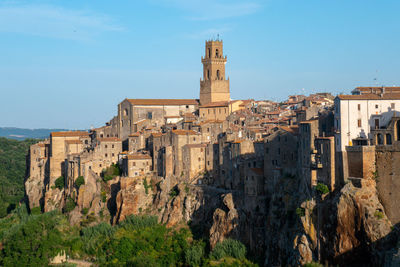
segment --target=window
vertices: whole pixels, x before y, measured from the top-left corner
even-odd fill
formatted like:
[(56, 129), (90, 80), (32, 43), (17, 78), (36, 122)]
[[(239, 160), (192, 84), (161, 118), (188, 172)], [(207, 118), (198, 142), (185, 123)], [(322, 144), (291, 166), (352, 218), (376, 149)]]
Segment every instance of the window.
[(152, 119), (152, 112), (148, 112), (147, 115), (147, 119)]
[(395, 103), (391, 103), (391, 109), (395, 109)]
[(215, 54), (218, 59), (219, 56), (219, 51), (220, 50), (216, 49), (216, 53)]
[(361, 119), (358, 119), (358, 127), (361, 128), (362, 127), (362, 123)]
[(112, 153), (112, 157), (116, 156), (114, 155), (116, 154)]
[(114, 145), (112, 145), (112, 148), (114, 148)]
[(212, 49), (208, 48), (208, 58), (211, 58), (211, 50)]
[(88, 140), (85, 140), (85, 144), (88, 144)]
[(108, 157), (108, 154), (106, 152), (105, 157)]
[(375, 108), (378, 109), (378, 105), (375, 105)]
[(375, 129), (379, 129), (379, 119), (376, 119), (374, 120), (375, 124)]
[(108, 147), (106, 144), (105, 146), (106, 150)]
[(200, 156), (198, 159), (199, 163), (201, 160)]
[(218, 69), (216, 73), (217, 77), (217, 80), (221, 79), (220, 78), (220, 71)]
[(207, 165), (209, 166), (210, 165), (210, 161), (207, 161)]
[(124, 115), (127, 116), (128, 116), (128, 109), (124, 109)]
[(102, 164), (99, 164), (99, 167), (102, 167)]
[(189, 107), (189, 105), (186, 105), (186, 109), (190, 108)]
[(136, 162), (133, 162), (132, 165), (133, 167), (136, 166)]
[(211, 71), (207, 70), (207, 78), (209, 81), (210, 77), (210, 72)]
[(359, 104), (358, 104), (358, 111), (362, 110), (361, 109), (361, 105)]

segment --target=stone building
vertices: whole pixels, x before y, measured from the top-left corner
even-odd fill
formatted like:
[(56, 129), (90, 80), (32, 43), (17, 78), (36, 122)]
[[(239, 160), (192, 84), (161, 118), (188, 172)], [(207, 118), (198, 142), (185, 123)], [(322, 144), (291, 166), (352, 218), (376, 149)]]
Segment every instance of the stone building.
[(201, 135), (197, 132), (190, 130), (173, 130), (172, 133), (172, 146), (173, 170), (173, 174), (177, 176), (182, 176), (183, 172), (183, 161), (182, 150), (183, 146), (187, 145), (188, 144), (200, 144), (201, 142)]
[[(54, 183), (54, 180), (59, 177), (64, 175), (63, 171), (64, 169), (64, 162), (69, 152), (65, 150), (70, 148), (68, 143), (67, 145), (67, 141), (78, 142), (82, 143), (81, 148), (85, 146), (89, 146), (91, 139), (88, 132), (78, 131), (70, 131), (68, 132), (52, 132), (50, 135), (50, 174), (49, 172), (50, 180), (50, 184)], [(71, 148), (76, 152), (76, 146), (72, 148), (74, 145), (72, 144)]]
[(198, 107), (198, 100), (194, 99), (126, 99), (118, 105), (118, 119), (119, 135), (122, 140), (125, 140), (131, 134), (140, 131), (143, 127), (152, 126), (160, 127), (165, 124), (165, 117), (176, 116), (180, 116), (186, 113), (196, 111)]
[(200, 83), (200, 106), (206, 105), (210, 103), (217, 102), (230, 102), (229, 78), (226, 80), (225, 71), (225, 65), (227, 61), (227, 57), (223, 55), (223, 42), (218, 40), (214, 41), (206, 41), (205, 50), (205, 57), (202, 57), (203, 71), (203, 77)]
[(127, 177), (131, 177), (142, 176), (150, 174), (152, 169), (152, 159), (150, 155), (146, 154), (138, 153), (134, 153), (136, 154), (130, 154), (123, 158), (122, 171), (123, 169), (123, 175)]
[(204, 173), (206, 169), (206, 156), (205, 158), (207, 144), (188, 144), (183, 146), (182, 150), (183, 158), (183, 173), (188, 182), (192, 182), (192, 179), (196, 177), (199, 173)]

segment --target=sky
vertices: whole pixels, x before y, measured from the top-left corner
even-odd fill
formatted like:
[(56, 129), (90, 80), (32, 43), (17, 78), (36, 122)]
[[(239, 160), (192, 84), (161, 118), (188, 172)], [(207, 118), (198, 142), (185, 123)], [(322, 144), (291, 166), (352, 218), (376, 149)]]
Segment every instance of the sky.
[(400, 15), (400, 1), (396, 0), (154, 0), (114, 0), (40, 0), (18, 1), (0, 0), (0, 127), (88, 129), (101, 126), (117, 114), (117, 104), (126, 98), (198, 98), (202, 70), (201, 57), (205, 52), (205, 40), (220, 37), (224, 43), (224, 53), (227, 57), (226, 72), (230, 79), (231, 98), (282, 101), (292, 94), (309, 94), (317, 92), (348, 93), (357, 86), (400, 85)]

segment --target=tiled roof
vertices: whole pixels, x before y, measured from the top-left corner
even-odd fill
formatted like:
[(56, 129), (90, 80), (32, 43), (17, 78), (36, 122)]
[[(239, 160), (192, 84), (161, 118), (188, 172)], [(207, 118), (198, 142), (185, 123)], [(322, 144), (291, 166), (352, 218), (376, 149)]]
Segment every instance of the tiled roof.
[(376, 94), (372, 94), (354, 95), (338, 95), (337, 97), (342, 100), (393, 100), (400, 100), (400, 93), (386, 93), (381, 96)]
[(200, 134), (192, 130), (173, 130), (172, 132), (177, 135), (197, 135)]
[(51, 137), (74, 137), (89, 136), (89, 134), (88, 132), (80, 131), (66, 131), (64, 132), (52, 132), (50, 133)]
[(170, 105), (168, 106), (175, 105), (197, 105), (199, 104), (198, 100), (194, 99), (127, 99), (131, 104), (136, 105)]
[(68, 144), (81, 144), (83, 143), (79, 140), (66, 140), (65, 142)]
[(128, 160), (144, 160), (151, 159), (150, 155), (146, 154), (142, 154), (136, 153), (137, 154), (132, 154), (127, 156)]
[(152, 133), (151, 135), (154, 137), (161, 137), (162, 135), (162, 133)]
[(229, 106), (229, 102), (225, 101), (220, 101), (218, 102), (212, 102), (208, 104), (204, 105), (201, 105), (200, 108), (218, 107), (225, 107)]
[(295, 135), (299, 133), (299, 127), (297, 126), (281, 126), (280, 128)]
[(105, 138), (98, 138), (97, 140), (100, 142), (121, 142), (121, 139), (120, 139), (116, 137), (109, 137)]

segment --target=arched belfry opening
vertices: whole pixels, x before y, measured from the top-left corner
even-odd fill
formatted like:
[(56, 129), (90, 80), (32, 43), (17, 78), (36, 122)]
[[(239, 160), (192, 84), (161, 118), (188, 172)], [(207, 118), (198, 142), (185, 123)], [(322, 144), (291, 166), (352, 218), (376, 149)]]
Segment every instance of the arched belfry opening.
[(221, 71), (217, 70), (216, 75), (217, 76), (217, 80), (220, 80), (220, 72)]
[(400, 121), (398, 120), (396, 121), (396, 125), (395, 129), (397, 138), (396, 137), (397, 141), (400, 141), (400, 123), (399, 123)]
[(211, 58), (211, 48), (208, 48), (208, 58)]
[(219, 51), (220, 50), (216, 49), (216, 54), (215, 52), (216, 58), (219, 58)]
[(210, 80), (210, 70), (208, 68), (207, 73), (207, 79)]

